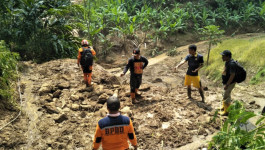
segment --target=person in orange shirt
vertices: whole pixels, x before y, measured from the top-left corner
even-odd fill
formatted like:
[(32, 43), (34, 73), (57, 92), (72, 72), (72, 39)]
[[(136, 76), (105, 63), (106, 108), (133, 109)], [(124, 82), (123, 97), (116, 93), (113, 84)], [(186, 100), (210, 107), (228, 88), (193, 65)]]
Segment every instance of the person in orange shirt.
[(85, 82), (87, 87), (91, 85), (92, 69), (93, 62), (93, 58), (96, 54), (96, 53), (91, 45), (90, 47), (89, 44), (87, 40), (82, 40), (81, 44), (82, 46), (78, 51), (77, 62), (78, 68), (81, 64), (82, 71), (83, 69), (84, 78), (84, 82)]
[(115, 96), (111, 96), (107, 101), (107, 108), (109, 112), (106, 117), (100, 120), (99, 120), (97, 125), (93, 143), (93, 150), (97, 150), (100, 146), (101, 142), (103, 150), (129, 150), (129, 146), (128, 141), (129, 140), (133, 146), (135, 150), (137, 150), (137, 140), (135, 134), (133, 125), (131, 120), (129, 117), (121, 115), (119, 111), (120, 106), (120, 102), (118, 98)]

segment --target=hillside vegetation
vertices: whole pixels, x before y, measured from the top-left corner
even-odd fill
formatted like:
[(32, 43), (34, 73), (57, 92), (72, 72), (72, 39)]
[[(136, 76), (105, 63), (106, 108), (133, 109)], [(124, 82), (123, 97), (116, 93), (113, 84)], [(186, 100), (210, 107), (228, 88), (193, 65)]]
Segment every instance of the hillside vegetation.
[(223, 72), (224, 63), (220, 54), (222, 51), (227, 49), (231, 51), (233, 59), (236, 60), (242, 64), (247, 71), (248, 73), (248, 77), (252, 80), (249, 82), (254, 83), (258, 83), (264, 81), (264, 75), (265, 61), (264, 57), (265, 53), (265, 36), (261, 34), (261, 36), (238, 39), (234, 38), (235, 39), (228, 39), (219, 44), (213, 49), (211, 50), (210, 57), (210, 65), (205, 68), (206, 74), (216, 81), (218, 80), (220, 81), (222, 70)]
[[(103, 58), (111, 51), (118, 50), (127, 52), (130, 48), (130, 40), (137, 39), (142, 42), (146, 42), (146, 40), (150, 40), (154, 43), (151, 49), (157, 49), (157, 43), (161, 41), (170, 41), (170, 37), (188, 32), (196, 34), (204, 27), (210, 25), (216, 25), (225, 30), (227, 34), (234, 34), (248, 32), (254, 32), (264, 30), (265, 24), (265, 3), (261, 0), (194, 0), (185, 1), (179, 0), (174, 1), (168, 0), (99, 0), (95, 1), (87, 0), (83, 0), (76, 3), (72, 3), (68, 0), (55, 1), (49, 0), (11, 0), (9, 1), (3, 1), (0, 5), (0, 24), (1, 28), (0, 35), (1, 39), (5, 41), (10, 49), (20, 53), (23, 60), (34, 60), (38, 62), (42, 62), (54, 59), (69, 57), (75, 57), (77, 48), (79, 47), (80, 38), (88, 39), (98, 52), (98, 56)], [(116, 43), (112, 40), (115, 36)], [(140, 33), (143, 37), (137, 37)]]

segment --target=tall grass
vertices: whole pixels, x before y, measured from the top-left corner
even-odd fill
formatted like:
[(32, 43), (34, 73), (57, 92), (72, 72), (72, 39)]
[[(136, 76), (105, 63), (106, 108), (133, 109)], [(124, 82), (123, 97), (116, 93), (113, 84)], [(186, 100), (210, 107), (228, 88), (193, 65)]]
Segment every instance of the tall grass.
[[(204, 68), (206, 75), (215, 81), (221, 81), (221, 74), (224, 68), (225, 61), (224, 63), (220, 54), (223, 50), (229, 49), (232, 53), (232, 58), (240, 62), (248, 72), (248, 77), (252, 78), (257, 74), (259, 73), (253, 71), (258, 70), (262, 71), (264, 69), (265, 65), (265, 58), (264, 60), (265, 52), (265, 36), (260, 36), (258, 37), (251, 38), (235, 39), (231, 39), (225, 40), (221, 43), (216, 46), (212, 51), (210, 55), (209, 66), (206, 68)], [(264, 78), (264, 76), (259, 76), (259, 78)]]

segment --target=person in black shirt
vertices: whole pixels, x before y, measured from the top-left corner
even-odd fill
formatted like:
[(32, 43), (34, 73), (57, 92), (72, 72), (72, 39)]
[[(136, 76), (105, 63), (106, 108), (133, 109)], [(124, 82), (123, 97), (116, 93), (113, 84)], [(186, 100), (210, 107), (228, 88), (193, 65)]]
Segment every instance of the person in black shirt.
[(232, 58), (232, 55), (230, 51), (229, 50), (225, 50), (221, 53), (222, 56), (222, 60), (225, 61), (225, 65), (224, 70), (222, 74), (222, 82), (224, 85), (223, 103), (223, 105), (221, 109), (223, 109), (223, 112), (219, 113), (222, 115), (228, 115), (228, 114), (227, 110), (231, 103), (231, 93), (235, 86), (236, 82), (235, 80), (236, 68), (237, 67), (235, 62)]
[(192, 86), (198, 89), (202, 99), (202, 102), (205, 102), (204, 93), (201, 85), (200, 76), (199, 77), (198, 72), (203, 66), (204, 61), (202, 55), (196, 52), (197, 48), (197, 46), (195, 45), (190, 45), (189, 48), (189, 55), (187, 55), (185, 59), (184, 59), (175, 67), (175, 71), (181, 66), (185, 63), (188, 62), (188, 68), (187, 72), (185, 76), (185, 80), (184, 85), (187, 86), (187, 94), (189, 99), (192, 99), (191, 94), (191, 83), (194, 85)]
[(148, 61), (145, 57), (141, 56), (140, 55), (140, 50), (139, 48), (135, 48), (137, 49), (133, 50), (133, 57), (132, 57), (128, 60), (127, 64), (124, 69), (122, 74), (120, 75), (123, 76), (124, 76), (128, 70), (129, 68), (130, 70), (130, 84), (131, 94), (132, 103), (135, 104), (139, 102), (136, 99), (137, 92), (141, 84), (142, 80), (143, 69), (148, 65)]

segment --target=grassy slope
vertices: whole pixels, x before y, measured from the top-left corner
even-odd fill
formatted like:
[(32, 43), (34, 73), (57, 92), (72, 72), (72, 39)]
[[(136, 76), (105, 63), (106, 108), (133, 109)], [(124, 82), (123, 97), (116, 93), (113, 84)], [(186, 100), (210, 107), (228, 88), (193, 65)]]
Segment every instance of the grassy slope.
[(249, 38), (237, 39), (231, 39), (225, 40), (220, 44), (218, 44), (215, 48), (211, 50), (209, 64), (209, 66), (204, 68), (204, 70), (207, 76), (209, 76), (212, 80), (217, 81), (221, 81), (221, 74), (224, 66), (224, 62), (223, 62), (220, 54), (223, 50), (227, 49), (231, 51), (232, 52), (232, 56), (234, 60), (238, 60), (244, 67), (247, 71), (248, 75), (248, 78), (251, 78), (251, 83), (257, 83), (265, 80), (264, 76), (265, 72), (265, 58), (264, 60), (265, 52), (265, 35), (254, 37)]

